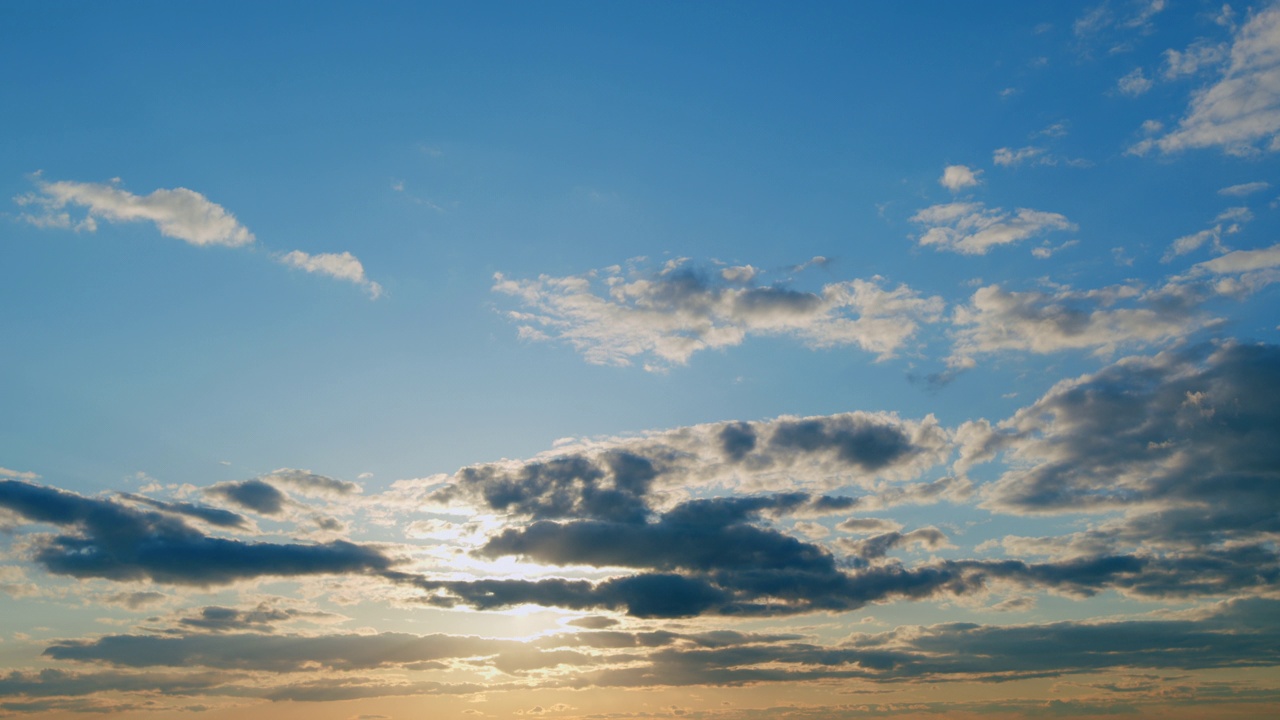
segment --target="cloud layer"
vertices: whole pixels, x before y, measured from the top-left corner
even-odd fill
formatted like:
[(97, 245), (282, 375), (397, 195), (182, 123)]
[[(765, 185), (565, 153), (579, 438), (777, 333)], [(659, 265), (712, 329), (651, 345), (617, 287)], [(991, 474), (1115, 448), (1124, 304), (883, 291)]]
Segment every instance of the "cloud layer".
[(627, 365), (640, 357), (650, 369), (683, 364), (698, 351), (739, 345), (750, 335), (792, 336), (815, 348), (853, 345), (882, 359), (890, 357), (910, 340), (920, 323), (935, 320), (942, 308), (941, 298), (925, 297), (903, 284), (889, 289), (880, 278), (831, 283), (814, 292), (792, 290), (782, 285), (762, 286), (755, 284), (756, 271), (748, 266), (707, 269), (690, 268), (682, 261), (673, 261), (657, 272), (633, 271), (628, 278), (618, 266), (586, 275), (519, 280), (496, 274), (493, 290), (518, 299), (523, 309), (508, 314), (520, 327), (520, 336), (532, 340), (562, 339), (595, 364)]

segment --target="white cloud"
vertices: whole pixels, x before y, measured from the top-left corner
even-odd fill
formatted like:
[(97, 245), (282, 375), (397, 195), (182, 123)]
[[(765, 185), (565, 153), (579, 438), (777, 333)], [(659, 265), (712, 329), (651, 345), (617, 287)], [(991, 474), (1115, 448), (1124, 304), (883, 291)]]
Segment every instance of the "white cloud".
[(1141, 68), (1137, 68), (1119, 79), (1117, 85), (1120, 92), (1126, 95), (1133, 96), (1137, 96), (1145, 93), (1151, 89), (1153, 82), (1148, 78), (1146, 78)]
[[(44, 212), (40, 215), (23, 214), (22, 219), (36, 226), (93, 231), (97, 229), (97, 219), (112, 222), (150, 221), (154, 223), (162, 234), (200, 246), (210, 245), (241, 246), (254, 242), (254, 235), (229, 212), (199, 193), (185, 188), (159, 189), (145, 196), (135, 195), (119, 187), (118, 180), (108, 184), (65, 181), (45, 182), (36, 175), (37, 192), (27, 194), (15, 199), (19, 205), (40, 207)], [(66, 210), (68, 206), (84, 208), (87, 213), (82, 220), (74, 220)]]
[(965, 188), (977, 186), (980, 182), (981, 170), (975, 171), (965, 165), (950, 165), (945, 168), (943, 174), (939, 180), (939, 183), (953, 192), (957, 192)]
[(1227, 58), (1227, 46), (1220, 44), (1208, 44), (1201, 41), (1193, 44), (1183, 51), (1179, 51), (1171, 49), (1165, 51), (1164, 55), (1166, 63), (1164, 73), (1165, 79), (1173, 79), (1194, 74), (1222, 63)]
[(740, 273), (729, 283), (720, 273), (703, 275), (676, 262), (656, 274), (623, 276), (621, 268), (614, 267), (585, 275), (517, 280), (496, 273), (493, 291), (516, 297), (526, 309), (508, 314), (520, 325), (519, 336), (532, 340), (563, 339), (596, 364), (629, 365), (634, 358), (645, 358), (647, 370), (685, 362), (697, 351), (740, 345), (748, 335), (792, 336), (815, 348), (853, 345), (888, 359), (916, 332), (918, 322), (936, 322), (944, 305), (940, 297), (925, 298), (905, 285), (886, 289), (879, 278), (826, 284), (817, 292), (803, 292), (777, 287), (743, 287)]
[(1245, 196), (1268, 189), (1270, 187), (1270, 183), (1263, 181), (1254, 182), (1239, 184), (1223, 188), (1218, 191), (1219, 195), (1240, 197)]
[(999, 148), (993, 154), (993, 162), (998, 165), (1007, 167), (1019, 165), (1029, 160), (1032, 160), (1043, 156), (1045, 152), (1044, 148), (1031, 146), (1015, 149), (1017, 150), (1006, 147)]
[(0, 477), (9, 478), (13, 478), (23, 480), (33, 480), (41, 478), (38, 474), (32, 472), (12, 470), (4, 467), (0, 467)]
[(1215, 226), (1202, 231), (1176, 239), (1162, 258), (1161, 262), (1169, 262), (1174, 258), (1191, 252), (1199, 248), (1207, 242), (1211, 241), (1215, 244), (1221, 243), (1221, 226)]
[(1280, 266), (1280, 243), (1268, 248), (1244, 251), (1235, 251), (1214, 259), (1200, 263), (1196, 267), (1216, 274), (1239, 273), (1271, 269)]
[(1231, 47), (1229, 64), (1219, 81), (1193, 95), (1187, 114), (1175, 129), (1162, 137), (1143, 140), (1131, 148), (1131, 152), (1141, 154), (1156, 148), (1166, 153), (1195, 148), (1220, 147), (1230, 154), (1242, 155), (1256, 153), (1260, 146), (1268, 150), (1280, 150), (1280, 6), (1274, 6), (1260, 12), (1239, 30)]
[(1054, 231), (1073, 231), (1077, 227), (1061, 214), (1022, 208), (1009, 212), (999, 208), (988, 209), (981, 203), (951, 203), (932, 206), (916, 213), (910, 220), (927, 228), (918, 238), (919, 244), (936, 246), (938, 250), (947, 250), (964, 254), (985, 254), (995, 246), (1013, 243)]
[(379, 284), (368, 279), (360, 261), (349, 252), (335, 253), (323, 253), (312, 255), (298, 249), (278, 257), (281, 263), (304, 270), (309, 273), (315, 273), (354, 283), (362, 287), (375, 299), (381, 295), (383, 289)]

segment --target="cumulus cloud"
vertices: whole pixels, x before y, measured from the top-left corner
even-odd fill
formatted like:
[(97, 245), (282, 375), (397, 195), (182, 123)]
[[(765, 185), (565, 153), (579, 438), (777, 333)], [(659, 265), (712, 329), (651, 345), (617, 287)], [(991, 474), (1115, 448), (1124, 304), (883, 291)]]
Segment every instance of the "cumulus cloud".
[(351, 252), (309, 254), (298, 249), (279, 256), (279, 260), (282, 264), (303, 270), (308, 273), (318, 274), (353, 283), (363, 288), (375, 300), (382, 295), (382, 285), (367, 278), (363, 265)]
[(952, 203), (936, 205), (920, 210), (910, 220), (924, 227), (924, 232), (916, 238), (920, 246), (933, 246), (937, 249), (972, 255), (984, 255), (997, 246), (1018, 242), (1056, 231), (1074, 231), (1077, 227), (1060, 214), (1023, 208), (1011, 212), (998, 208), (988, 209), (983, 203)]
[[(162, 235), (200, 246), (217, 245), (234, 247), (254, 243), (254, 235), (223, 207), (208, 200), (204, 195), (186, 188), (158, 189), (145, 196), (135, 195), (121, 188), (117, 180), (109, 184), (66, 181), (47, 182), (36, 175), (37, 192), (17, 197), (16, 201), (21, 205), (38, 209), (39, 215), (23, 214), (23, 219), (39, 227), (56, 227), (95, 231), (98, 221), (117, 222), (148, 221), (154, 223)], [(74, 220), (66, 211), (68, 207), (83, 208), (86, 214), (82, 220)]]
[(945, 168), (943, 174), (939, 180), (940, 184), (953, 192), (957, 192), (964, 189), (977, 186), (980, 182), (981, 169), (976, 171), (964, 165), (950, 165)]
[(1264, 150), (1280, 150), (1280, 8), (1274, 5), (1258, 12), (1237, 31), (1230, 48), (1228, 64), (1218, 81), (1195, 93), (1185, 115), (1174, 129), (1160, 137), (1147, 138), (1134, 146), (1130, 151), (1140, 155), (1155, 149), (1167, 153), (1199, 148), (1219, 147), (1229, 154), (1245, 155)]
[(816, 292), (793, 290), (780, 285), (758, 286), (750, 282), (756, 275), (703, 273), (676, 259), (656, 273), (633, 273), (629, 279), (618, 266), (581, 276), (553, 277), (544, 275), (532, 280), (509, 279), (499, 272), (492, 290), (516, 298), (525, 308), (507, 315), (520, 325), (519, 336), (532, 340), (562, 339), (596, 364), (628, 365), (636, 358), (644, 358), (647, 370), (683, 364), (697, 351), (740, 345), (749, 335), (791, 336), (814, 348), (854, 345), (883, 359), (891, 357), (914, 335), (920, 323), (938, 320), (943, 304), (939, 297), (924, 297), (904, 284), (889, 289), (879, 277), (827, 284)]

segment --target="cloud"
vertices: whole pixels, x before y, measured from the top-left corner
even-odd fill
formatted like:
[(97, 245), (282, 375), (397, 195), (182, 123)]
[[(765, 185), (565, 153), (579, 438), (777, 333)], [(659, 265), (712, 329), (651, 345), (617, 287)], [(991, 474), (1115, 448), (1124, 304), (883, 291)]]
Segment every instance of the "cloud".
[(217, 508), (183, 502), (165, 502), (138, 495), (123, 492), (118, 495), (131, 502), (138, 503), (163, 512), (194, 518), (218, 527), (233, 528), (246, 528), (248, 524), (245, 518), (233, 512)]
[(1194, 251), (1208, 242), (1216, 246), (1221, 245), (1222, 228), (1219, 224), (1215, 226), (1192, 234), (1177, 238), (1162, 257), (1160, 262), (1167, 263), (1177, 257)]
[(205, 494), (225, 500), (245, 509), (265, 515), (277, 515), (281, 513), (288, 501), (287, 496), (272, 485), (256, 479), (241, 481), (219, 483), (206, 489)]
[(346, 497), (361, 492), (361, 486), (357, 483), (337, 479), (317, 474), (307, 470), (281, 468), (259, 477), (258, 480), (274, 485), (283, 485), (300, 494), (308, 496), (335, 497)]
[(950, 203), (927, 207), (912, 216), (911, 221), (925, 227), (924, 232), (916, 239), (921, 246), (933, 246), (937, 249), (972, 255), (984, 255), (997, 246), (1014, 243), (1055, 231), (1074, 231), (1077, 227), (1060, 214), (1022, 208), (1009, 212), (999, 208), (988, 209), (981, 203)]
[[(39, 227), (69, 227), (91, 231), (96, 230), (96, 221), (120, 222), (149, 221), (155, 224), (162, 235), (182, 240), (197, 246), (218, 245), (236, 247), (254, 243), (254, 235), (236, 220), (234, 215), (199, 193), (185, 188), (159, 189), (146, 196), (135, 195), (119, 187), (118, 182), (107, 184), (64, 181), (48, 182), (36, 175), (37, 192), (17, 197), (18, 204), (40, 208), (42, 215), (22, 215), (23, 219)], [(83, 220), (75, 222), (64, 211), (68, 206), (85, 208), (87, 214)]]
[(1195, 93), (1185, 115), (1174, 129), (1163, 136), (1145, 139), (1131, 148), (1131, 152), (1141, 155), (1156, 148), (1165, 154), (1198, 148), (1219, 147), (1229, 154), (1240, 155), (1254, 154), (1261, 150), (1280, 151), (1280, 6), (1273, 5), (1260, 11), (1237, 31), (1231, 46), (1229, 63), (1217, 82)]
[(1224, 44), (1211, 44), (1204, 41), (1197, 41), (1183, 51), (1169, 49), (1164, 52), (1165, 62), (1164, 78), (1171, 80), (1197, 74), (1203, 71), (1217, 66), (1224, 62), (1228, 55), (1228, 47)]
[[(996, 444), (1005, 451), (1010, 468), (983, 490), (986, 506), (1012, 513), (1107, 513), (1125, 509), (1126, 513), (1073, 538), (1089, 552), (1110, 551), (1127, 543), (1149, 555), (1161, 547), (1183, 551), (1203, 564), (1195, 578), (1177, 574), (1176, 562), (1166, 570), (1173, 574), (1164, 591), (1173, 593), (1178, 585), (1232, 583), (1237, 563), (1246, 577), (1263, 578), (1277, 571), (1276, 553), (1267, 540), (1280, 529), (1280, 500), (1272, 490), (1280, 479), (1280, 447), (1269, 440), (1280, 430), (1280, 411), (1271, 400), (1280, 389), (1280, 347), (1230, 343), (1205, 356), (1203, 348), (1123, 360), (1095, 374), (1059, 383), (1052, 391), (999, 426)], [(1142, 581), (1151, 593), (1160, 588), (1158, 572)], [(1065, 539), (1058, 538), (1056, 552), (1071, 552)], [(1214, 566), (1225, 576), (1213, 581)], [(991, 447), (992, 438), (979, 440)]]
[(1257, 181), (1248, 183), (1234, 185), (1220, 189), (1217, 194), (1228, 196), (1241, 197), (1266, 190), (1270, 187), (1270, 183), (1263, 181)]
[(998, 165), (1008, 167), (1018, 166), (1025, 162), (1039, 158), (1043, 161), (1045, 154), (1045, 148), (1028, 146), (1016, 150), (1006, 147), (998, 148), (993, 154), (993, 162)]
[(975, 171), (965, 165), (950, 165), (945, 168), (943, 174), (939, 180), (940, 184), (953, 192), (957, 192), (963, 189), (980, 185), (981, 170)]
[(295, 250), (277, 257), (281, 263), (288, 266), (301, 269), (309, 273), (324, 275), (353, 283), (365, 289), (374, 300), (380, 297), (383, 289), (379, 283), (371, 281), (366, 277), (364, 268), (361, 262), (349, 252), (309, 254), (300, 250)]
[(1049, 292), (1033, 291), (1024, 292), (1008, 291), (997, 285), (988, 285), (975, 291), (968, 304), (957, 308), (954, 313), (954, 345), (949, 364), (961, 367), (970, 365), (974, 356), (1005, 351), (1023, 351), (1042, 354), (1074, 349), (1086, 349), (1102, 354), (1112, 354), (1120, 348), (1166, 343), (1210, 324), (1214, 320), (1198, 310), (1206, 291), (1192, 286), (1170, 285), (1160, 289), (1144, 291), (1134, 286), (1119, 286), (1095, 291), (1080, 291), (1061, 287)]
[(375, 573), (387, 570), (392, 562), (375, 549), (341, 541), (314, 545), (253, 543), (205, 535), (169, 514), (139, 510), (108, 500), (91, 499), (72, 493), (21, 481), (0, 481), (0, 505), (33, 522), (51, 524), (63, 529), (63, 534), (30, 536), (29, 545), (33, 560), (50, 572), (80, 578), (100, 577), (119, 581), (149, 580), (172, 584), (202, 586), (218, 585), (256, 577)]
[(1136, 68), (1119, 79), (1117, 83), (1117, 88), (1122, 94), (1135, 97), (1144, 94), (1152, 88), (1153, 84), (1152, 80), (1146, 77), (1141, 68)]
[(507, 314), (520, 325), (519, 336), (531, 340), (563, 339), (595, 364), (630, 365), (633, 358), (644, 358), (646, 370), (685, 364), (694, 353), (707, 349), (740, 345), (749, 335), (792, 336), (813, 349), (854, 345), (883, 359), (891, 357), (915, 334), (919, 323), (936, 321), (943, 306), (940, 297), (925, 298), (903, 284), (888, 290), (880, 278), (832, 283), (815, 292), (792, 290), (780, 285), (762, 286), (729, 280), (723, 273), (708, 274), (685, 266), (677, 259), (657, 273), (634, 273), (628, 280), (617, 267), (585, 275), (557, 278), (544, 275), (532, 280), (514, 280), (497, 273), (493, 291), (516, 298), (526, 309)]
[[(640, 437), (591, 442), (527, 460), (482, 464), (463, 468), (441, 485), (438, 479), (404, 500), (411, 506), (426, 504), (494, 512), (537, 520), (584, 519), (637, 523), (674, 504), (671, 498), (709, 488), (743, 488), (754, 492), (820, 490), (852, 484), (875, 490), (882, 502), (910, 501), (919, 490), (877, 484), (878, 480), (908, 481), (944, 461), (951, 449), (950, 437), (931, 415), (920, 421), (903, 420), (894, 415), (858, 412), (801, 418), (786, 416), (768, 421), (714, 423), (651, 433)], [(816, 494), (809, 502), (797, 504), (792, 510), (815, 514), (849, 509), (851, 502)]]
[[(159, 189), (145, 196), (135, 195), (121, 188), (118, 179), (108, 183), (85, 183), (70, 181), (47, 182), (37, 172), (33, 177), (37, 190), (13, 198), (19, 206), (31, 208), (37, 212), (20, 213), (19, 219), (42, 229), (54, 228), (96, 232), (99, 221), (114, 222), (151, 221), (162, 235), (182, 240), (193, 245), (239, 247), (255, 243), (255, 236), (223, 207), (210, 201), (203, 195), (187, 188)], [(365, 289), (375, 299), (382, 294), (382, 286), (368, 279), (360, 261), (349, 252), (310, 254), (299, 250), (275, 256), (284, 265), (354, 283)], [(73, 218), (67, 207), (85, 209), (85, 215), (79, 219)]]

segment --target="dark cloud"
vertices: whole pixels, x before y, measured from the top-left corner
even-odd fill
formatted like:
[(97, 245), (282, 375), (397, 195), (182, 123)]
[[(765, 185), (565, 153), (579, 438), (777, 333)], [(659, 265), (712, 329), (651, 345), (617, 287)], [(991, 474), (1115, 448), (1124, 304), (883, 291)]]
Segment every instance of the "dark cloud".
[(278, 608), (264, 602), (252, 609), (244, 610), (219, 606), (207, 606), (200, 609), (197, 615), (179, 618), (177, 623), (180, 627), (215, 632), (241, 632), (246, 631), (269, 632), (274, 625), (298, 619), (321, 619), (339, 617), (325, 612), (300, 610), (295, 608)]
[(840, 459), (866, 470), (879, 470), (915, 451), (913, 444), (901, 428), (846, 415), (778, 422), (768, 445), (775, 450), (801, 450), (809, 452), (820, 450), (834, 450)]
[(387, 570), (392, 562), (376, 549), (340, 541), (314, 545), (251, 543), (205, 535), (172, 516), (159, 512), (138, 510), (113, 501), (87, 498), (76, 494), (20, 481), (0, 481), (0, 505), (34, 522), (50, 523), (73, 532), (34, 539), (34, 560), (53, 573), (81, 577), (99, 577), (122, 581), (149, 579), (160, 582), (204, 586), (257, 577), (381, 572)]
[(272, 485), (257, 479), (245, 480), (246, 481), (220, 483), (206, 489), (206, 494), (220, 498), (244, 508), (265, 515), (275, 515), (282, 512), (288, 500), (287, 496)]
[(521, 529), (508, 529), (491, 539), (480, 551), (485, 556), (521, 555), (546, 564), (609, 566), (674, 570), (712, 571), (739, 568), (786, 568), (825, 572), (835, 571), (835, 560), (827, 551), (774, 530), (758, 527), (744, 522), (764, 511), (795, 507), (809, 499), (804, 494), (743, 497), (698, 500), (678, 505), (655, 522), (622, 523), (587, 520), (562, 523), (541, 520)]
[(719, 433), (719, 439), (726, 457), (733, 461), (739, 461), (756, 447), (756, 433), (750, 424), (743, 422), (733, 422), (724, 424)]
[(539, 518), (586, 517), (627, 522), (642, 520), (649, 512), (645, 497), (657, 473), (652, 460), (637, 454), (623, 451), (608, 451), (596, 458), (574, 455), (527, 463), (513, 469), (493, 465), (464, 468), (456, 474), (455, 483), (435, 493), (433, 500), (446, 503), (460, 496), (478, 498), (494, 510)]
[[(953, 443), (932, 417), (919, 422), (904, 421), (892, 415), (855, 412), (829, 416), (701, 425), (632, 438), (591, 443), (556, 456), (471, 466), (459, 470), (443, 488), (434, 486), (423, 496), (426, 502), (443, 505), (471, 504), (508, 515), (543, 520), (586, 519), (627, 523), (642, 522), (668, 502), (672, 492), (749, 481), (761, 489), (824, 488), (881, 479), (908, 480), (945, 459)], [(849, 509), (859, 501), (853, 498), (828, 497), (796, 512), (822, 513)], [(902, 501), (914, 499), (897, 489)]]
[(524, 645), (517, 641), (437, 634), (424, 636), (396, 633), (309, 636), (254, 633), (202, 634), (172, 637), (149, 635), (112, 635), (90, 640), (66, 640), (53, 643), (43, 654), (51, 659), (103, 663), (120, 667), (200, 667), (230, 670), (296, 672), (317, 666), (340, 670), (368, 669), (449, 658), (497, 655), (502, 651), (517, 651)]
[(218, 527), (235, 528), (243, 529), (248, 526), (247, 520), (241, 515), (223, 509), (183, 502), (167, 502), (129, 493), (120, 492), (119, 496), (135, 503), (142, 504), (160, 511), (194, 518)]
[(1060, 386), (1013, 418), (1003, 443), (1024, 466), (1007, 472), (989, 493), (991, 506), (1014, 511), (1073, 511), (1113, 508), (1162, 501), (1174, 509), (1194, 504), (1220, 518), (1223, 530), (1265, 523), (1257, 530), (1279, 530), (1280, 494), (1273, 492), (1280, 475), (1280, 404), (1280, 346), (1229, 345), (1200, 362), (1199, 353), (1166, 354), (1150, 359), (1132, 359)]

